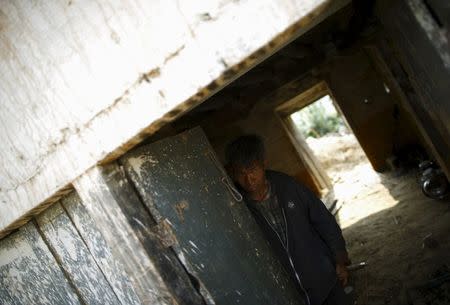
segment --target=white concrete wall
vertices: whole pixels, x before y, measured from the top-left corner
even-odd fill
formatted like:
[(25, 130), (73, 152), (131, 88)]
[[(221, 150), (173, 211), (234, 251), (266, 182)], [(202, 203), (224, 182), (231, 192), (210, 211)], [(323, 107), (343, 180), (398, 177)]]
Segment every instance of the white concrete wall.
[(0, 1), (0, 144), (0, 236), (26, 222), (29, 215), (34, 214), (50, 203), (79, 176), (98, 162), (116, 158), (167, 121), (171, 120), (197, 104), (230, 79), (275, 50), (314, 20), (315, 16), (326, 8), (328, 0), (216, 0), (212, 1), (138, 0), (95, 1), (89, 0), (43, 1)]

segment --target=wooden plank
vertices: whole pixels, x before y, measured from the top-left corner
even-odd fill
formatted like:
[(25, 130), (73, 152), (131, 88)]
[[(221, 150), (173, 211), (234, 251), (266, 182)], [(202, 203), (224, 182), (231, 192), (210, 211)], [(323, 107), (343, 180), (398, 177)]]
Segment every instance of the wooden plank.
[(75, 291), (69, 283), (33, 223), (29, 223), (16, 232), (0, 241), (0, 299), (2, 304), (25, 305), (52, 305), (56, 304), (79, 305), (84, 304), (80, 302)]
[[(120, 259), (114, 257), (114, 253), (102, 234), (97, 225), (84, 206), (77, 194), (74, 192), (61, 201), (62, 205), (66, 211), (89, 251), (98, 266), (113, 289), (115, 294), (122, 304), (141, 304), (137, 294)], [(146, 298), (141, 303), (147, 302), (151, 304), (152, 299)]]
[[(103, 256), (103, 247), (111, 248), (111, 255), (124, 266), (125, 272), (130, 279), (137, 294), (143, 304), (200, 304), (202, 300), (190, 283), (188, 276), (170, 251), (164, 250), (162, 245), (157, 244), (155, 236), (151, 229), (155, 224), (125, 178), (115, 166), (110, 166), (106, 175), (101, 168), (93, 168), (85, 175), (76, 181), (75, 185), (82, 201), (64, 203), (72, 219), (91, 250), (96, 252), (95, 256)], [(94, 237), (95, 233), (103, 236), (105, 245), (98, 246), (98, 238)], [(108, 271), (109, 262), (103, 268), (105, 275)]]
[[(75, 192), (63, 199), (61, 203), (76, 229), (96, 263), (113, 289), (115, 294), (122, 304), (141, 304), (136, 292), (133, 287), (132, 282), (129, 278), (121, 261), (113, 256), (113, 252), (92, 218), (82, 203), (81, 200)], [(147, 298), (141, 302), (145, 301), (152, 304), (150, 299)]]
[[(59, 203), (50, 208), (36, 220), (49, 246), (61, 265), (67, 275), (76, 287), (84, 303), (93, 305), (98, 304), (114, 305), (125, 304), (139, 304), (139, 302), (129, 298), (125, 299), (122, 298), (123, 302), (119, 301), (112, 288), (94, 259), (66, 213)], [(131, 286), (125, 288), (124, 294), (128, 296)], [(99, 245), (99, 251), (108, 251), (101, 245)]]
[(0, 54), (1, 70), (0, 141), (4, 148), (0, 153), (0, 210), (0, 236), (28, 221), (27, 217), (39, 211), (39, 205), (57, 200), (57, 193), (88, 169), (101, 161), (114, 159), (169, 121), (173, 120), (199, 103), (256, 63), (271, 54), (310, 24), (326, 7), (329, 0), (252, 0), (246, 1), (218, 0), (195, 3), (179, 1), (120, 1), (96, 2), (86, 0), (62, 2), (36, 1), (31, 5), (25, 0), (2, 3), (0, 14), (1, 35)]

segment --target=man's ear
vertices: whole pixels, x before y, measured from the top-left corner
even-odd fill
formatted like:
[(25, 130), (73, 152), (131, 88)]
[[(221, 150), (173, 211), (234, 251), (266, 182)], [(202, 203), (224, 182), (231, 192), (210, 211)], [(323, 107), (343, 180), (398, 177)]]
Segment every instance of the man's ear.
[(264, 169), (266, 169), (268, 165), (268, 163), (267, 159), (264, 159), (263, 164)]

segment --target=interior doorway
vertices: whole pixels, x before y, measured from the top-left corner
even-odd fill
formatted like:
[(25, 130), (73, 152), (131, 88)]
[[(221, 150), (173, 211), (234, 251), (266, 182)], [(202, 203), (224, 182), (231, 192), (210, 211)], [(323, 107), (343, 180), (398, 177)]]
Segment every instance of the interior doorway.
[[(377, 189), (381, 184), (379, 175), (375, 171), (334, 98), (331, 91), (325, 82), (320, 82), (296, 97), (277, 108), (277, 112), (298, 154), (301, 155), (306, 167), (316, 183), (323, 201), (336, 216), (345, 203), (353, 202), (366, 193), (367, 188)], [(349, 217), (340, 217), (342, 227), (348, 226), (373, 212), (365, 209), (358, 213), (354, 213)]]
[(307, 106), (291, 114), (290, 118), (295, 125), (295, 127), (319, 161), (334, 185), (344, 179), (343, 173), (364, 162), (368, 163), (368, 160), (355, 136), (346, 122), (344, 117), (337, 109), (330, 94), (327, 94), (314, 101)]
[[(359, 196), (363, 187), (375, 182), (377, 176), (362, 148), (343, 115), (338, 109), (330, 93), (325, 91), (324, 95), (317, 99), (312, 100), (310, 104), (293, 113), (289, 116), (294, 125), (297, 132), (304, 140), (304, 142), (312, 152), (331, 181), (332, 187), (332, 192), (327, 194), (328, 200), (335, 203), (333, 208), (335, 212), (339, 211), (343, 204), (353, 200)], [(345, 222), (343, 218), (341, 222)]]

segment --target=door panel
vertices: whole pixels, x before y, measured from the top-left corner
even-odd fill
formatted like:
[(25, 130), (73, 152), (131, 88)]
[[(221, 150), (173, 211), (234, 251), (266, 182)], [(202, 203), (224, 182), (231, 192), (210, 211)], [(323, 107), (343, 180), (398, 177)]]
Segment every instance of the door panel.
[(304, 304), (279, 262), (272, 252), (262, 233), (243, 202), (238, 202), (230, 192), (231, 182), (218, 162), (206, 137), (199, 127), (179, 135), (162, 140), (136, 149), (122, 158), (125, 169), (142, 197), (146, 205), (158, 222), (168, 222), (173, 237), (176, 241), (173, 247), (179, 258), (193, 278), (207, 303), (214, 304)]

